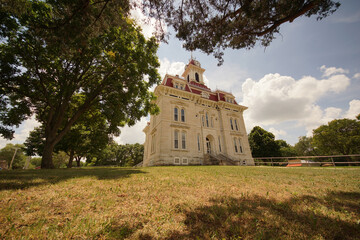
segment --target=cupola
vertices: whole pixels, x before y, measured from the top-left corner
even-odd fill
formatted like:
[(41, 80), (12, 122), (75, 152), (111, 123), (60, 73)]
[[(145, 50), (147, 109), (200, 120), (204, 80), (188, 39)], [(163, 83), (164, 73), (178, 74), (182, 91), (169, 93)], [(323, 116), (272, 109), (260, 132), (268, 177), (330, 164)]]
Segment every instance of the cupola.
[(192, 82), (192, 81), (200, 84), (204, 84), (203, 74), (205, 70), (206, 69), (201, 68), (201, 64), (196, 60), (192, 58), (191, 58), (189, 62), (185, 67), (185, 71), (183, 72), (182, 76), (188, 83)]

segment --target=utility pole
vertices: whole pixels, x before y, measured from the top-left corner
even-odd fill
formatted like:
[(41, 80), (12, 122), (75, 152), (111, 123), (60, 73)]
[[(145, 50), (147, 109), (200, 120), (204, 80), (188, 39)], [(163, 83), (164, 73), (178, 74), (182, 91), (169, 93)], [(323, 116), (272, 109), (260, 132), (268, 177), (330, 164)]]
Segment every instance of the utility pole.
[(12, 169), (12, 165), (17, 152), (18, 148), (15, 148), (15, 151), (10, 164), (9, 169), (9, 170)]

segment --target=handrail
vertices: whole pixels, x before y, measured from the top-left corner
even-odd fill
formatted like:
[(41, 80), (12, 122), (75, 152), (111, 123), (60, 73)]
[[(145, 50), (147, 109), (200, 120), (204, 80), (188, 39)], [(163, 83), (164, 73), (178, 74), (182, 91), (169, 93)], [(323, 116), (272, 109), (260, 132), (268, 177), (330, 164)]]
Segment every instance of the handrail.
[(352, 155), (336, 155), (320, 156), (303, 156), (287, 157), (264, 157), (256, 158), (258, 157), (253, 157), (254, 161), (256, 159), (260, 160), (271, 159), (291, 159), (308, 158), (324, 158), (341, 157), (360, 157), (360, 154), (354, 154)]

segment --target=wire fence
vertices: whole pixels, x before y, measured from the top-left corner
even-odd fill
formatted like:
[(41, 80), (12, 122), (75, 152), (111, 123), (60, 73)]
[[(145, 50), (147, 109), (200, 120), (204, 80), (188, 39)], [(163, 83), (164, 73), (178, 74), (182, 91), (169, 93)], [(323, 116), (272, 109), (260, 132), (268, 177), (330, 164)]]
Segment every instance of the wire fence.
[(360, 154), (355, 154), (353, 155), (342, 155), (320, 156), (307, 156), (285, 157), (268, 157), (254, 158), (255, 166), (285, 166), (289, 167), (310, 166), (360, 166)]

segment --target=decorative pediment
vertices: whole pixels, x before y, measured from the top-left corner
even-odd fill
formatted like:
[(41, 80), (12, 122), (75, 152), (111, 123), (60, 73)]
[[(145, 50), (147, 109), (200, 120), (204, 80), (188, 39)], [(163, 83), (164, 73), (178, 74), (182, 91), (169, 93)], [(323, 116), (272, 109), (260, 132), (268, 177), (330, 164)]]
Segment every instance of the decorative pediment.
[(182, 106), (188, 107), (188, 104), (187, 104), (182, 101), (173, 101), (175, 100), (169, 102), (172, 104)]
[(173, 123), (169, 125), (172, 127), (177, 128), (190, 129), (190, 127), (186, 125), (178, 123)]
[(230, 117), (235, 117), (236, 118), (240, 117), (239, 114), (231, 113), (227, 113), (226, 115)]
[(202, 91), (201, 96), (204, 98), (209, 99), (210, 95), (208, 92)]
[(229, 133), (231, 134), (229, 135), (234, 136), (243, 136), (243, 133), (233, 131)]

